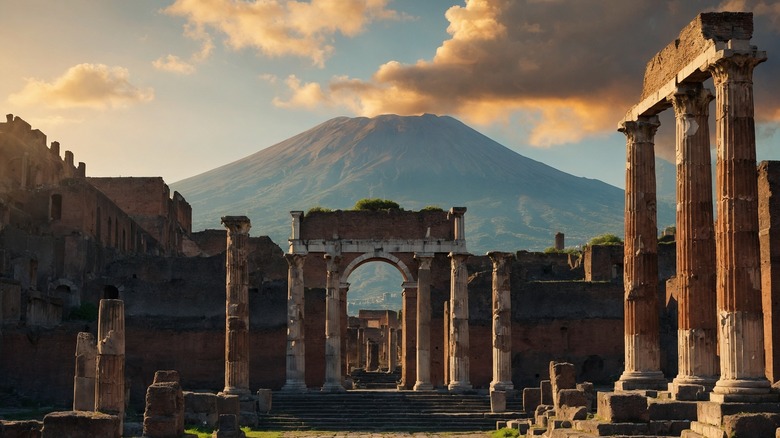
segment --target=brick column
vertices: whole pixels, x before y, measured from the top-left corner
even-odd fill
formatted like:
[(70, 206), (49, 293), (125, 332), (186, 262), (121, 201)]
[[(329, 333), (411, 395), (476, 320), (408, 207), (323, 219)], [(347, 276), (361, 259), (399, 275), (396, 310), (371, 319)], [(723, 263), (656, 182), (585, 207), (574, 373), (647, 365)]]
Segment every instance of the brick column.
[(122, 300), (114, 299), (101, 299), (99, 309), (96, 369), (95, 396), (95, 411), (118, 416), (119, 420), (118, 431), (120, 436), (123, 429), (123, 423), (125, 408), (125, 328), (124, 305)]
[(660, 369), (659, 313), (657, 292), (658, 276), (654, 136), (659, 124), (657, 116), (640, 118), (636, 121), (625, 121), (620, 129), (627, 137), (626, 189), (624, 261), (624, 304), (625, 370), (615, 385), (615, 390), (652, 389), (665, 389), (667, 384)]
[(225, 351), (225, 387), (221, 393), (232, 395), (247, 396), (252, 395), (249, 386), (249, 351), (248, 338), (249, 330), (248, 275), (247, 258), (250, 221), (246, 216), (227, 216), (222, 218), (222, 222), (227, 230), (226, 275), (226, 328)]
[(433, 259), (433, 255), (425, 255), (419, 254), (414, 256), (419, 261), (418, 276), (417, 303), (417, 316), (416, 335), (417, 339), (416, 360), (416, 367), (417, 375), (416, 382), (414, 386), (414, 391), (421, 391), (432, 390), (433, 386), (431, 382), (430, 371), (431, 360), (430, 353), (430, 331), (431, 309), (430, 297), (431, 275), (431, 264)]
[(511, 264), (514, 259), (514, 254), (505, 252), (490, 252), (486, 254), (491, 258), (493, 265), (492, 292), (492, 331), (493, 353), (493, 376), (490, 386), (490, 390), (505, 391), (514, 390), (512, 379), (512, 352), (511, 329), (511, 295), (510, 280)]
[(305, 339), (304, 316), (304, 281), (303, 268), (306, 256), (301, 254), (285, 254), (285, 258), (288, 263), (287, 332), (286, 381), (281, 390), (291, 392), (304, 392), (307, 388), (305, 382)]
[[(676, 122), (676, 191), (677, 205), (676, 228), (676, 275), (678, 291), (678, 374), (672, 383), (671, 390), (676, 399), (696, 399), (696, 392), (710, 392), (718, 377), (716, 297), (715, 250), (712, 197), (712, 187), (708, 107), (713, 98), (711, 92), (698, 83), (681, 86), (669, 99), (674, 107)], [(690, 385), (700, 386), (692, 391), (683, 388)]]
[(450, 337), (449, 342), (451, 346), (449, 364), (450, 368), (448, 389), (453, 392), (462, 392), (472, 389), (469, 376), (469, 320), (467, 283), (469, 279), (465, 261), (471, 254), (457, 253), (450, 253), (451, 264), (450, 325), (449, 333)]
[(417, 296), (417, 284), (410, 282), (403, 282), (402, 327), (402, 367), (401, 380), (398, 385), (398, 389), (413, 389), (416, 373), (416, 349), (417, 341), (416, 336), (417, 314), (416, 310)]
[(339, 270), (340, 256), (329, 254), (324, 254), (327, 269), (326, 292), (326, 328), (325, 363), (325, 381), (322, 388), (322, 392), (341, 392), (346, 391), (341, 381), (341, 307), (339, 295), (340, 289), (340, 279)]
[(757, 178), (753, 100), (752, 73), (755, 66), (766, 59), (765, 54), (747, 54), (741, 53), (718, 59), (709, 65), (716, 91), (716, 104), (717, 170), (716, 193), (718, 217), (716, 226), (717, 302), (719, 325), (720, 377), (711, 395), (712, 401), (747, 401), (760, 400), (760, 395), (768, 395), (770, 382), (765, 378), (758, 228)]

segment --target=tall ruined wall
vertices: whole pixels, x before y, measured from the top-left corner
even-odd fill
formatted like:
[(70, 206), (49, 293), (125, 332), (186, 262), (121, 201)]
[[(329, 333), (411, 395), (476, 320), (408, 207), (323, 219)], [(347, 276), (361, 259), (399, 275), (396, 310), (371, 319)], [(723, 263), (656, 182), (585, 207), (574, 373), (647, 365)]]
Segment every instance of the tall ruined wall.
[(450, 218), (448, 212), (438, 211), (423, 211), (419, 212), (396, 210), (387, 211), (339, 211), (324, 213), (310, 213), (301, 220), (301, 240), (329, 238), (337, 237), (345, 240), (356, 239), (391, 239), (395, 238), (416, 239), (423, 239), (427, 236), (434, 239), (453, 240), (454, 218)]

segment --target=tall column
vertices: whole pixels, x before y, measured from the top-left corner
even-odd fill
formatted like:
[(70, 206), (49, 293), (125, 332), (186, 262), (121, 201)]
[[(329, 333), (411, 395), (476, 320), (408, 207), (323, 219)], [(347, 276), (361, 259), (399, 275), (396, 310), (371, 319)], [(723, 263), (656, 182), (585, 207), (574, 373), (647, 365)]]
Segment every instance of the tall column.
[(432, 390), (433, 386), (431, 382), (430, 371), (431, 360), (430, 355), (430, 331), (431, 309), (430, 297), (431, 275), (431, 264), (433, 259), (433, 255), (414, 255), (419, 263), (418, 275), (417, 306), (417, 316), (416, 335), (417, 339), (416, 360), (416, 367), (417, 375), (414, 390), (419, 391)]
[(79, 332), (77, 338), (75, 357), (74, 390), (73, 411), (91, 411), (95, 409), (95, 401), (96, 361), (97, 347), (95, 338), (90, 332)]
[(287, 331), (286, 381), (281, 390), (292, 392), (303, 392), (307, 389), (305, 381), (305, 339), (304, 316), (304, 274), (303, 269), (306, 255), (300, 254), (285, 254), (284, 256), (288, 264)]
[(346, 391), (341, 381), (341, 308), (339, 295), (340, 289), (340, 279), (339, 270), (340, 256), (331, 254), (325, 254), (327, 274), (326, 287), (326, 321), (325, 368), (325, 381), (322, 388), (322, 392), (341, 392)]
[(764, 359), (758, 224), (757, 180), (752, 73), (755, 66), (767, 58), (763, 52), (748, 54), (736, 54), (716, 60), (709, 67), (716, 90), (716, 126), (717, 148), (716, 193), (718, 217), (716, 228), (717, 303), (719, 326), (720, 377), (711, 396), (712, 401), (749, 401), (752, 395), (768, 394), (770, 384), (764, 374)]
[(712, 187), (708, 108), (713, 97), (710, 91), (698, 83), (680, 86), (669, 99), (674, 107), (676, 122), (676, 191), (677, 205), (676, 228), (676, 276), (678, 288), (678, 374), (671, 384), (672, 393), (679, 399), (688, 391), (679, 390), (681, 386), (693, 385), (702, 386), (706, 392), (710, 392), (718, 377), (716, 300), (715, 287), (715, 247), (712, 200)]
[(349, 374), (347, 359), (347, 333), (348, 325), (347, 302), (347, 295), (349, 288), (349, 283), (340, 283), (339, 297), (340, 337), (341, 342), (340, 355), (340, 365), (342, 372), (341, 374), (342, 384), (344, 384), (344, 377)]
[(225, 387), (221, 393), (232, 395), (247, 396), (252, 394), (249, 388), (249, 347), (248, 343), (249, 323), (248, 288), (248, 270), (247, 263), (249, 230), (251, 227), (249, 218), (245, 216), (227, 216), (222, 218), (222, 222), (227, 230), (226, 275), (226, 328), (225, 351)]
[(388, 353), (388, 373), (392, 374), (395, 370), (397, 365), (396, 330), (395, 328), (389, 327), (388, 330), (388, 341), (387, 345)]
[(624, 314), (625, 370), (615, 385), (615, 390), (652, 389), (665, 389), (667, 385), (660, 367), (659, 313), (657, 291), (658, 275), (656, 207), (656, 184), (655, 171), (654, 136), (659, 124), (657, 115), (624, 122), (620, 130), (627, 138), (626, 188), (624, 262)]
[(468, 292), (467, 288), (468, 274), (465, 261), (471, 254), (459, 253), (450, 253), (451, 263), (450, 326), (450, 362), (450, 380), (447, 388), (453, 392), (462, 392), (472, 389), (469, 377), (469, 327)]
[(118, 432), (120, 437), (123, 429), (122, 423), (124, 418), (125, 406), (125, 328), (124, 305), (122, 300), (114, 299), (101, 299), (99, 308), (95, 392), (95, 411), (118, 416), (119, 418)]
[(511, 311), (511, 295), (510, 280), (511, 264), (514, 259), (514, 254), (505, 252), (490, 252), (486, 254), (491, 258), (493, 265), (492, 292), (492, 328), (493, 350), (493, 378), (490, 384), (491, 390), (504, 391), (513, 390), (512, 373)]
[(413, 389), (416, 372), (416, 354), (417, 334), (416, 329), (417, 313), (416, 309), (417, 297), (417, 284), (412, 282), (404, 282), (403, 287), (402, 328), (402, 368), (401, 380), (397, 389)]

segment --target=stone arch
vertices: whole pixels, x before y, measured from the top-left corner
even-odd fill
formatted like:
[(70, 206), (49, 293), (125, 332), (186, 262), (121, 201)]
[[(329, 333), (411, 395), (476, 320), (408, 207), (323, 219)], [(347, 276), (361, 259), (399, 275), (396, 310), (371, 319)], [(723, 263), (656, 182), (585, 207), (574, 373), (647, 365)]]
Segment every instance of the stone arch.
[(409, 268), (402, 260), (390, 253), (384, 252), (374, 252), (370, 253), (365, 253), (351, 261), (343, 270), (341, 276), (341, 283), (345, 283), (353, 271), (364, 264), (375, 261), (380, 261), (389, 264), (397, 269), (403, 277), (404, 282), (416, 281), (416, 276), (414, 276)]

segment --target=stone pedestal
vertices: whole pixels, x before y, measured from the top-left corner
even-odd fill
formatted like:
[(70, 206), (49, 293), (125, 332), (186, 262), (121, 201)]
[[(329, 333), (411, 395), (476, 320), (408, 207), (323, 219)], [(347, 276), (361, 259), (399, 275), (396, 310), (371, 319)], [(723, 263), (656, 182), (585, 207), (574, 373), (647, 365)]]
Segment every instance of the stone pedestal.
[(322, 388), (322, 392), (345, 392), (341, 379), (341, 308), (339, 295), (340, 289), (340, 279), (339, 270), (340, 256), (329, 254), (324, 254), (327, 268), (326, 291), (326, 334), (325, 357), (325, 381)]
[(96, 359), (97, 351), (97, 347), (95, 338), (90, 332), (82, 332), (77, 334), (77, 340), (75, 356), (74, 391), (73, 411), (91, 411), (95, 409)]
[(282, 390), (288, 392), (305, 392), (307, 388), (305, 382), (305, 340), (304, 317), (304, 283), (303, 268), (305, 261), (305, 255), (295, 254), (285, 254), (285, 258), (288, 263), (287, 331), (286, 380)]
[(431, 313), (430, 292), (432, 255), (416, 255), (415, 258), (419, 261), (417, 300), (417, 326), (416, 324), (417, 336), (416, 365), (417, 376), (414, 388), (415, 391), (423, 391), (432, 390), (433, 386), (431, 382), (430, 371), (431, 360), (430, 353), (430, 327)]
[(470, 255), (461, 253), (450, 253), (451, 263), (450, 326), (450, 359), (449, 364), (450, 368), (448, 389), (453, 392), (463, 392), (472, 389), (469, 376), (469, 321), (467, 284), (468, 280), (468, 274), (465, 262)]
[(657, 293), (658, 275), (654, 136), (659, 124), (658, 117), (641, 117), (636, 121), (624, 122), (620, 130), (627, 136), (626, 191), (624, 262), (624, 277), (625, 371), (615, 385), (616, 390), (651, 389), (663, 389), (668, 385), (660, 369), (659, 314)]
[(514, 253), (496, 252), (490, 252), (486, 254), (491, 258), (493, 265), (492, 292), (492, 308), (493, 372), (493, 378), (490, 384), (490, 389), (497, 391), (510, 391), (514, 389), (512, 378), (512, 352), (511, 329), (511, 295), (510, 280), (511, 264), (514, 259)]
[(121, 435), (125, 408), (125, 325), (123, 301), (114, 299), (102, 299), (99, 306), (96, 375), (95, 411), (116, 416), (119, 420), (118, 425), (117, 436)]
[(227, 216), (222, 218), (222, 222), (227, 230), (226, 275), (226, 329), (225, 352), (225, 386), (222, 393), (243, 396), (252, 396), (249, 387), (249, 347), (248, 343), (249, 327), (248, 280), (248, 269), (247, 264), (249, 231), (251, 227), (249, 219), (245, 216)]

